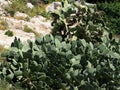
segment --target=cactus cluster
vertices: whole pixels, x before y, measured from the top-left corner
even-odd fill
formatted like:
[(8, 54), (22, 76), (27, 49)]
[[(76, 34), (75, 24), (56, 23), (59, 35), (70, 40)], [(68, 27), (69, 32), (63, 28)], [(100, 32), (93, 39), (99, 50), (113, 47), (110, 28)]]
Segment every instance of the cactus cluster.
[[(36, 37), (36, 41), (30, 41), (29, 39), (27, 43), (21, 43), (20, 39), (15, 38), (15, 39), (11, 46), (7, 51), (1, 55), (6, 58), (7, 59), (0, 63), (0, 80), (6, 80), (13, 86), (17, 86), (23, 89), (19, 90), (119, 90), (120, 88), (120, 39), (114, 39), (110, 33), (108, 37), (102, 37), (103, 32), (106, 28), (101, 12), (96, 11), (96, 8), (93, 9), (94, 6), (83, 2), (79, 3), (72, 3), (70, 2), (65, 1), (62, 5), (61, 9), (52, 14), (54, 17), (52, 25), (54, 26), (53, 31), (53, 35), (51, 34), (47, 35), (43, 37)], [(103, 41), (100, 44), (99, 41)]]
[(53, 35), (58, 35), (62, 36), (63, 40), (68, 40), (70, 41), (74, 39), (84, 39), (89, 42), (89, 41), (96, 42), (101, 41), (101, 37), (103, 36), (103, 32), (107, 29), (106, 26), (104, 16), (104, 12), (100, 11), (98, 11), (96, 5), (94, 4), (85, 3), (84, 1), (78, 2), (73, 1), (75, 2), (69, 2), (66, 0), (64, 1), (66, 2), (62, 3), (62, 8), (61, 6), (60, 10), (56, 10), (53, 14), (52, 12), (53, 20), (52, 24), (54, 28), (53, 29)]
[(0, 73), (1, 79), (5, 79), (10, 83), (13, 85), (18, 85), (26, 90), (52, 90), (50, 89), (57, 90), (61, 89), (64, 90), (84, 90), (109, 89), (107, 90), (113, 89), (117, 90), (119, 88), (120, 84), (120, 75), (119, 77), (120, 71), (120, 46), (119, 48), (120, 41), (118, 40), (110, 40), (106, 38), (102, 38), (104, 43), (100, 44), (92, 44), (90, 41), (89, 43), (82, 39), (68, 43), (66, 41), (62, 41), (62, 37), (53, 37), (52, 35), (48, 35), (42, 38), (36, 38), (35, 42), (29, 41), (25, 44), (22, 44), (20, 40), (19, 39), (15, 39), (14, 43), (12, 43), (11, 47), (8, 52), (1, 54), (6, 57), (6, 61), (5, 62), (0, 64)]

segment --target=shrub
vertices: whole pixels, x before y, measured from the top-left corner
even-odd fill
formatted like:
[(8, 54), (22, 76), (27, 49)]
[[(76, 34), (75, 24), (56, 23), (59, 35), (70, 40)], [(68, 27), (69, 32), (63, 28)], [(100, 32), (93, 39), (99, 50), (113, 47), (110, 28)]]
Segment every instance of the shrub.
[(10, 37), (13, 36), (13, 32), (9, 30), (8, 29), (5, 33), (5, 35), (10, 36)]
[(15, 41), (13, 42), (9, 51), (3, 54), (2, 55), (6, 57), (6, 63), (1, 63), (0, 66), (0, 74), (1, 78), (5, 78), (8, 82), (14, 85), (16, 85), (16, 84), (20, 86), (26, 90), (60, 90), (58, 89), (67, 90), (99, 90), (103, 89), (108, 90), (118, 90), (120, 87), (120, 48), (119, 43), (120, 45), (120, 40), (110, 39), (104, 37), (103, 39), (103, 43), (99, 44), (92, 44), (91, 42), (87, 42), (83, 39), (75, 41), (68, 43), (64, 41), (61, 41), (61, 37), (55, 37), (55, 39), (52, 35), (48, 35), (42, 38), (36, 38), (35, 42), (30, 41), (29, 40), (27, 44), (22, 44), (20, 40), (15, 38)]
[(115, 34), (120, 34), (120, 26), (119, 28), (120, 24), (120, 2), (114, 2), (110, 3), (107, 2), (103, 3), (98, 3), (98, 9), (105, 11), (105, 12), (107, 16), (108, 24), (107, 25), (110, 29), (111, 31), (109, 32), (113, 32)]
[(70, 3), (65, 0), (65, 4), (63, 1), (62, 6), (60, 9), (61, 10), (55, 11), (56, 12), (52, 13), (53, 19), (52, 26), (53, 24), (53, 29), (52, 34), (54, 35), (58, 35), (62, 36), (63, 40), (66, 40), (71, 41), (71, 40), (76, 38), (79, 39), (84, 39), (89, 42), (89, 41), (96, 42), (101, 41), (101, 38), (103, 34), (104, 30), (106, 30), (106, 26), (104, 20), (105, 19), (104, 16), (104, 12), (102, 12), (98, 11), (95, 4), (90, 4), (74, 2)]

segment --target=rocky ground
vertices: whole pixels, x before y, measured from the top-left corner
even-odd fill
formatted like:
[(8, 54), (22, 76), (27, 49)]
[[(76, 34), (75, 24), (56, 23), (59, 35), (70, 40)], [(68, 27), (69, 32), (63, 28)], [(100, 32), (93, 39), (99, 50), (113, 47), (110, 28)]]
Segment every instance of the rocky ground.
[[(47, 20), (45, 20), (47, 19), (43, 17), (39, 15), (39, 16), (32, 17), (32, 18), (25, 14), (26, 13), (16, 12), (14, 17), (11, 17), (8, 15), (7, 14), (3, 8), (6, 5), (8, 5), (12, 2), (10, 2), (3, 0), (4, 1), (0, 0), (0, 24), (3, 20), (4, 21), (7, 23), (6, 29), (5, 27), (4, 30), (3, 30), (0, 25), (0, 45), (3, 45), (5, 47), (9, 47), (13, 41), (15, 37), (20, 38), (22, 42), (26, 42), (28, 39), (33, 40), (35, 39), (35, 35), (36, 34), (32, 33), (35, 32), (41, 36), (43, 36), (49, 33), (50, 33), (52, 27), (51, 26), (51, 21)], [(5, 35), (5, 33), (8, 29), (9, 30), (13, 32), (13, 36), (12, 37)], [(26, 26), (32, 29), (34, 31), (32, 32), (28, 32), (30, 33), (24, 31), (24, 27)], [(27, 18), (28, 20), (25, 19)]]

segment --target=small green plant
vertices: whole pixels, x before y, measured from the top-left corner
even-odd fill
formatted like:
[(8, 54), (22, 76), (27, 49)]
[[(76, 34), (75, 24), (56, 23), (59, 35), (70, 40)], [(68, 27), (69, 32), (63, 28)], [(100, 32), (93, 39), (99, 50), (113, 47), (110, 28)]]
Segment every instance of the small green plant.
[(9, 30), (8, 29), (5, 33), (5, 35), (9, 36), (10, 37), (14, 36), (13, 35), (13, 32)]

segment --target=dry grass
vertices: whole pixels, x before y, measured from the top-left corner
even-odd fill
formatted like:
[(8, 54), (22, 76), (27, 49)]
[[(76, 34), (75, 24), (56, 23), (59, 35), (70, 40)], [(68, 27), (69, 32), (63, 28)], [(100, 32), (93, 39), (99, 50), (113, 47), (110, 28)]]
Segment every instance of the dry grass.
[(34, 36), (39, 36), (39, 32), (38, 34), (37, 32), (26, 25), (25, 24), (23, 31), (24, 31), (28, 33), (34, 33), (36, 35)]
[(14, 16), (15, 19), (20, 20), (25, 20), (25, 17), (21, 16)]
[(6, 51), (7, 51), (6, 47), (5, 49), (4, 46), (0, 45), (0, 61), (6, 60), (5, 59), (5, 57), (1, 57), (1, 54)]
[(8, 27), (8, 25), (6, 21), (2, 19), (0, 19), (0, 30), (6, 30)]

